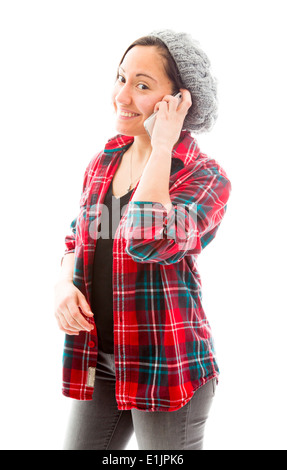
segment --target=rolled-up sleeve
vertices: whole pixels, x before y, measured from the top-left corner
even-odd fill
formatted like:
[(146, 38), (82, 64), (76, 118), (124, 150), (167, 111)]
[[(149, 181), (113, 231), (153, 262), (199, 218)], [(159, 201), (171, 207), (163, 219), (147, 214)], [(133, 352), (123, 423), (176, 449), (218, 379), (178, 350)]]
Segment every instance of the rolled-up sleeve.
[(75, 242), (76, 228), (77, 218), (76, 218), (71, 222), (70, 227), (70, 232), (65, 238), (65, 250), (63, 255), (61, 259), (61, 265), (62, 265), (64, 257), (67, 254), (76, 252), (75, 251)]
[(132, 257), (135, 262), (143, 262), (169, 264), (176, 263), (188, 254), (199, 254), (211, 241), (215, 235), (226, 211), (227, 203), (231, 189), (231, 183), (222, 169), (213, 166), (189, 175), (174, 191), (170, 191), (172, 206), (168, 213), (166, 209), (161, 203), (146, 201), (133, 201), (129, 203), (125, 228), (126, 248), (126, 253)]
[(75, 251), (75, 244), (76, 230), (77, 218), (76, 218), (71, 222), (70, 227), (71, 233), (66, 236), (65, 239), (65, 247), (66, 245), (65, 253), (63, 254), (71, 253)]

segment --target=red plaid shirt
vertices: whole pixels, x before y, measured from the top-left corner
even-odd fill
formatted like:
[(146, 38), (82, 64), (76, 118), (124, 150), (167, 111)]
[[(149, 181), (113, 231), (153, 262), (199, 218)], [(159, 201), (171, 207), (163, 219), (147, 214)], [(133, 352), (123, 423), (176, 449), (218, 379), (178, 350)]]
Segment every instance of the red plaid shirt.
[[(196, 262), (198, 254), (214, 238), (225, 212), (232, 184), (216, 161), (201, 153), (196, 141), (187, 131), (182, 131), (180, 140), (174, 148), (172, 154), (172, 168), (169, 187), (173, 207), (168, 213), (162, 203), (141, 201), (128, 203), (115, 234), (113, 248), (113, 282), (114, 350), (116, 374), (116, 400), (120, 410), (135, 408), (147, 411), (174, 411), (185, 405), (199, 387), (219, 374), (210, 327), (201, 303), (201, 281)], [(78, 217), (71, 224), (71, 234), (66, 237), (66, 253), (75, 252), (75, 259), (73, 282), (85, 296), (90, 306), (94, 255), (104, 199), (124, 152), (133, 143), (133, 137), (119, 135), (109, 140), (105, 148), (90, 161), (85, 173)], [(97, 361), (97, 333), (96, 328), (90, 332), (81, 332), (79, 336), (66, 335), (63, 362), (63, 395), (80, 400), (92, 400)]]

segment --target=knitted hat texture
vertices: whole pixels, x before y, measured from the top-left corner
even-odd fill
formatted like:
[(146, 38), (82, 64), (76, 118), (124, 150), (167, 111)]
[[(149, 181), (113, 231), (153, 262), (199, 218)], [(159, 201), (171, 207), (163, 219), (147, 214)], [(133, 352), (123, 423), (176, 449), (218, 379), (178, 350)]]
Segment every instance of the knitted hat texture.
[(183, 129), (198, 133), (210, 131), (217, 118), (217, 80), (212, 75), (210, 69), (210, 62), (206, 54), (201, 48), (198, 42), (192, 38), (189, 34), (182, 32), (177, 33), (169, 29), (154, 31), (148, 35), (159, 38), (165, 44), (176, 63), (180, 76), (185, 87), (190, 91), (192, 99), (192, 104), (186, 117), (183, 125)]

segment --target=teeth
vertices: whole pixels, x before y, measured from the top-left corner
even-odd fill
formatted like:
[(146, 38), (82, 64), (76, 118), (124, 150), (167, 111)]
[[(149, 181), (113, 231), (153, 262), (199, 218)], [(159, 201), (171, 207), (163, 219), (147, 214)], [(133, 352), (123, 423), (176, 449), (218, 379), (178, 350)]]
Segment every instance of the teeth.
[(121, 115), (127, 117), (137, 116), (137, 114), (133, 113), (129, 113), (121, 111), (120, 114)]

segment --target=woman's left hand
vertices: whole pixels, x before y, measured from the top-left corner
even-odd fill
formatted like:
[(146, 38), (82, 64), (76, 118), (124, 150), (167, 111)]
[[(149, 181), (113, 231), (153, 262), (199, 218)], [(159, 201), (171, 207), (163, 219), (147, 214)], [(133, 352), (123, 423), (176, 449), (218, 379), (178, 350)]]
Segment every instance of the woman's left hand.
[(155, 105), (154, 112), (158, 111), (151, 138), (151, 142), (153, 149), (160, 147), (166, 147), (171, 151), (179, 138), (185, 118), (192, 104), (191, 93), (186, 89), (180, 89), (182, 96), (182, 102), (178, 106), (178, 98), (171, 95), (166, 95), (162, 100)]

